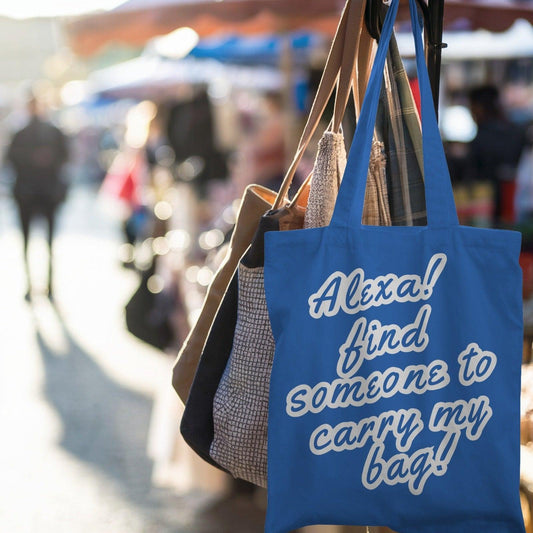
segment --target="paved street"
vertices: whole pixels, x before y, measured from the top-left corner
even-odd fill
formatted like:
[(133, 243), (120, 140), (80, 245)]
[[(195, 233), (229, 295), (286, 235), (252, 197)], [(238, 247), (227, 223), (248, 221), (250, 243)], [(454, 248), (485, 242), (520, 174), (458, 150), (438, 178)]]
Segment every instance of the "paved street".
[(33, 231), (30, 253), (37, 293), (31, 306), (22, 299), (25, 291), (21, 243), (11, 203), (0, 198), (0, 533), (253, 533), (262, 531), (262, 514), (243, 496), (220, 500), (199, 491), (184, 494), (152, 484), (153, 463), (145, 452), (156, 388), (170, 383), (170, 362), (167, 357), (134, 339), (123, 326), (123, 306), (138, 283), (135, 274), (120, 267), (117, 258), (118, 224), (103, 212), (93, 193), (78, 189), (73, 191), (62, 213), (56, 245), (56, 298), (53, 306), (44, 295), (46, 263), (47, 258), (43, 230)]

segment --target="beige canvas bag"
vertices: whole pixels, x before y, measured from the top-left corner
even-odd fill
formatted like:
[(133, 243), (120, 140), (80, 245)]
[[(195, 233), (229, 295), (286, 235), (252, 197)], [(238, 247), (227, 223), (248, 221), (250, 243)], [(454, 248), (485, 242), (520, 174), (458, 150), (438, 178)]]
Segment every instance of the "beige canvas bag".
[(276, 193), (259, 185), (249, 185), (245, 190), (237, 216), (236, 224), (231, 238), (227, 255), (216, 273), (206, 294), (199, 317), (183, 343), (173, 370), (172, 384), (182, 401), (186, 402), (189, 392), (206, 339), (221, 301), (238, 262), (249, 245), (262, 215), (271, 208), (276, 198)]

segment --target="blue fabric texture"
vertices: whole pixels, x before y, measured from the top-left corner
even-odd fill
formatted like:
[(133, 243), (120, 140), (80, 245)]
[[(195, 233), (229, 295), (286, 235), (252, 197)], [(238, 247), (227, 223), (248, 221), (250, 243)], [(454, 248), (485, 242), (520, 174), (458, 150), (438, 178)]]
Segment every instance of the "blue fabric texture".
[(524, 533), (519, 498), (519, 411), (522, 335), (521, 272), (518, 262), (521, 236), (515, 232), (464, 227), (458, 224), (449, 176), (432, 103), (415, 0), (409, 0), (422, 98), (424, 165), (428, 226), (407, 227), (362, 226), (361, 220), (371, 142), (385, 58), (399, 2), (392, 0), (384, 25), (364, 104), (331, 224), (323, 228), (267, 233), (265, 241), (265, 289), (276, 349), (271, 377), (268, 437), (268, 490), (267, 533), (282, 533), (310, 524), (386, 525), (401, 533)]

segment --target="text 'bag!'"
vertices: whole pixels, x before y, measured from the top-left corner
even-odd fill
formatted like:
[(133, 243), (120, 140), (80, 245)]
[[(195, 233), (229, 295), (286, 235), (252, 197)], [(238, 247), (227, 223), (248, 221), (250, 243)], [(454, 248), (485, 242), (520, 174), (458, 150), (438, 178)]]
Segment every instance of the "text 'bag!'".
[(459, 227), (448, 172), (433, 107), (414, 0), (410, 2), (421, 91), (424, 164), (428, 225), (423, 227), (390, 227), (362, 226), (361, 219), (370, 150), (385, 57), (399, 1), (393, 0), (387, 15), (361, 115), (330, 227), (267, 234), (265, 246), (265, 290), (276, 348), (271, 379), (268, 436), (268, 507), (266, 532), (286, 532), (309, 524), (386, 525), (402, 533), (524, 533), (519, 500), (519, 405), (522, 338), (521, 273), (518, 263), (521, 236), (515, 232)]

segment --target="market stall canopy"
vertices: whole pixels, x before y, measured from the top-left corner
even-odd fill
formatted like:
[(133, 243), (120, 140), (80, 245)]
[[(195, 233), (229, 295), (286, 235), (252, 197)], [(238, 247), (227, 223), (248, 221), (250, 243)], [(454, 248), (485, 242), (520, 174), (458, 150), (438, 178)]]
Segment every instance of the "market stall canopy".
[[(517, 20), (508, 31), (497, 33), (490, 32), (486, 30), (449, 32), (444, 32), (442, 41), (448, 44), (442, 53), (442, 62), (469, 60), (529, 58), (533, 57), (533, 26), (525, 20)], [(405, 57), (414, 57), (415, 53), (414, 43), (410, 32), (397, 34), (397, 40), (401, 54)]]
[(190, 26), (202, 37), (223, 33), (230, 34), (246, 34), (250, 35), (294, 31), (304, 29), (333, 35), (341, 11), (344, 4), (344, 0), (182, 0), (131, 0), (109, 12), (75, 18), (67, 21), (65, 25), (67, 36), (74, 51), (81, 55), (91, 55), (108, 43), (114, 42), (138, 46), (142, 46), (151, 38), (168, 33), (180, 26)]
[[(203, 37), (217, 33), (259, 34), (291, 31), (302, 29), (319, 31), (332, 35), (345, 0), (129, 0), (112, 11), (69, 19), (65, 25), (66, 33), (74, 51), (81, 55), (92, 55), (108, 43), (115, 42), (142, 47), (150, 38), (168, 33), (180, 26), (192, 27)], [(533, 22), (533, 4), (528, 0), (445, 0), (445, 26), (472, 30), (480, 28), (495, 31), (502, 31), (510, 27), (516, 19), (522, 18)], [(407, 20), (407, 3), (403, 3), (401, 16)]]

